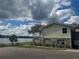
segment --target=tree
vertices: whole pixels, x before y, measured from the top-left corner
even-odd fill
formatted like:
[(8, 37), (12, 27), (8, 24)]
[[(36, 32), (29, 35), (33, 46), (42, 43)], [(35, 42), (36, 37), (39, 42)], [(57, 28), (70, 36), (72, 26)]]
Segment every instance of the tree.
[(39, 27), (40, 29), (41, 25), (34, 25), (36, 26), (32, 26), (30, 31), (29, 29), (28, 32), (33, 34), (33, 45), (35, 45), (35, 41), (36, 35), (35, 33), (40, 33)]
[(13, 34), (12, 37), (11, 35), (9, 39), (12, 44), (12, 46), (14, 46), (14, 42), (15, 42), (19, 41), (17, 40), (17, 36)]

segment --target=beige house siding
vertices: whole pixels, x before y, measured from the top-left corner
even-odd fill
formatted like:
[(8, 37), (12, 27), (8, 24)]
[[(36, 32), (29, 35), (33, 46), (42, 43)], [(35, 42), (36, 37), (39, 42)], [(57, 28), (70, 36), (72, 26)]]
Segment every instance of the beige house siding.
[[(44, 38), (71, 38), (71, 31), (69, 27), (60, 25), (53, 25), (47, 28), (43, 29), (42, 33), (44, 36)], [(67, 28), (67, 33), (62, 33), (62, 28)]]

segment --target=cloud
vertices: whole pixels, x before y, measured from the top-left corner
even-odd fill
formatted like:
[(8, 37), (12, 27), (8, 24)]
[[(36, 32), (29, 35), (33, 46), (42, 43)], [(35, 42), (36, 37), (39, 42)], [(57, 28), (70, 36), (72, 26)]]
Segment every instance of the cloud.
[(74, 13), (72, 10), (73, 9), (61, 9), (63, 10), (58, 10), (56, 13), (60, 21), (64, 19), (65, 18), (71, 17)]
[(70, 20), (69, 18), (67, 22), (64, 23), (66, 24), (70, 24), (75, 23), (79, 24), (79, 16), (71, 16)]
[[(18, 0), (20, 1), (16, 0), (5, 0), (7, 1), (3, 0), (0, 0), (0, 18), (10, 18), (23, 17), (28, 17), (29, 11), (30, 11), (27, 6), (29, 5), (27, 4), (28, 2), (28, 0)], [(25, 1), (25, 2), (24, 3), (24, 1)], [(26, 4), (26, 2), (27, 2), (27, 3)]]
[(37, 20), (42, 19), (47, 19), (53, 17), (54, 13), (55, 15), (57, 11), (61, 11), (57, 9), (62, 8), (64, 7), (62, 6), (70, 6), (71, 4), (70, 0), (18, 0), (20, 1), (16, 0), (9, 0), (11, 1), (7, 0), (6, 1), (4, 0), (0, 0), (0, 18), (11, 18), (9, 19), (14, 18), (18, 18), (22, 17), (23, 18), (28, 17), (34, 19), (39, 19)]
[[(53, 3), (55, 3), (49, 16), (50, 17), (54, 17), (52, 16), (57, 17), (58, 21), (60, 22), (64, 21), (64, 19), (71, 17), (74, 13), (74, 12), (71, 7), (71, 1), (69, 0), (54, 0), (55, 2)], [(57, 16), (54, 16), (55, 15)]]
[(61, 0), (60, 4), (64, 6), (70, 6), (71, 5), (71, 1), (67, 0)]
[(31, 26), (34, 26), (32, 25), (27, 26), (29, 25), (21, 25), (23, 24), (19, 25), (21, 26), (11, 27), (11, 24), (9, 23), (6, 25), (1, 25), (0, 28), (0, 33), (3, 35), (10, 35), (14, 34), (19, 36), (19, 35), (23, 36), (27, 36), (31, 34), (28, 34), (28, 30), (30, 30)]
[(11, 20), (24, 22), (27, 21), (33, 21), (35, 20), (29, 17), (19, 17), (17, 18), (12, 18), (7, 20)]
[[(48, 23), (57, 22), (61, 21), (59, 22), (65, 21), (63, 20), (70, 17), (70, 18), (72, 18), (71, 16), (74, 14), (73, 10), (71, 8), (71, 0), (0, 0), (0, 23), (2, 24), (6, 23), (6, 25), (0, 25), (0, 33), (3, 34), (7, 34), (5, 35), (10, 34), (8, 35), (16, 33), (14, 34), (18, 35), (28, 35), (27, 33), (27, 29), (31, 29), (29, 28), (35, 24), (42, 24), (46, 25)], [(15, 26), (13, 26), (13, 23), (14, 21)], [(17, 23), (19, 24), (17, 27)], [(69, 19), (70, 20), (69, 18), (68, 23), (69, 23)], [(71, 21), (75, 22), (72, 20), (71, 20)], [(12, 23), (11, 21), (12, 21), (13, 21)], [(25, 23), (26, 21), (26, 25)]]

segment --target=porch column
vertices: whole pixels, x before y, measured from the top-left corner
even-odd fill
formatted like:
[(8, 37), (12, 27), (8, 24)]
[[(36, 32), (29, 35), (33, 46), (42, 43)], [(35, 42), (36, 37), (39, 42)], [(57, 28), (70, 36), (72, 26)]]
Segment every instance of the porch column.
[(45, 44), (44, 33), (42, 35), (42, 44), (44, 47)]
[(64, 48), (67, 48), (67, 43), (68, 45), (67, 39), (63, 40), (65, 41), (64, 44)]
[(71, 38), (69, 39), (70, 43), (70, 48), (72, 48), (72, 39)]

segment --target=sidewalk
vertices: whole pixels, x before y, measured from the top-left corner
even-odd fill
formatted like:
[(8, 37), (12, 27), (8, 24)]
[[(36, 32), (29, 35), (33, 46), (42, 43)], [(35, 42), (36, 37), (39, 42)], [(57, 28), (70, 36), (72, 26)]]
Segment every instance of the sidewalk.
[(68, 49), (66, 50), (63, 51), (74, 52), (79, 52), (79, 49)]

